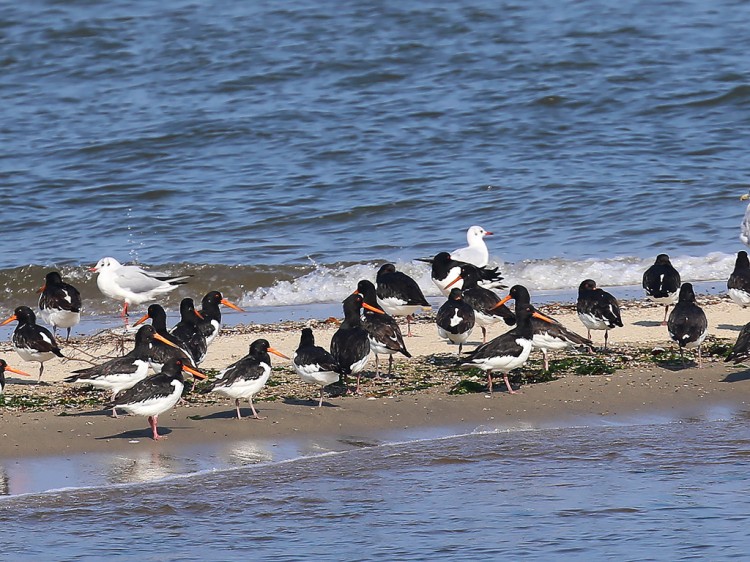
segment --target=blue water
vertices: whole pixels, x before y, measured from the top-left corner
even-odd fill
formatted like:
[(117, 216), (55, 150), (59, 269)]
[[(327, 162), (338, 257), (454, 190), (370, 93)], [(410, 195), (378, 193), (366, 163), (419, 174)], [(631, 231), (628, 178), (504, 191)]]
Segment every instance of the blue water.
[[(274, 462), (248, 458), (242, 466), (152, 483), (88, 488), (0, 499), (4, 552), (15, 560), (61, 559), (92, 560), (111, 555), (134, 560), (221, 560), (234, 559), (295, 560), (302, 558), (349, 560), (562, 559), (605, 560), (722, 560), (744, 558), (750, 542), (743, 530), (750, 519), (750, 480), (746, 468), (750, 439), (747, 413), (737, 413), (727, 418), (703, 417), (639, 424), (603, 425), (469, 434), (400, 443), (369, 443), (341, 452)], [(120, 466), (131, 465), (125, 453)]]
[[(86, 315), (116, 314), (118, 306), (100, 295), (87, 268), (105, 254), (196, 277), (165, 301), (173, 312), (179, 299), (217, 288), (246, 307), (299, 307), (340, 300), (385, 260), (397, 262), (434, 295), (426, 268), (411, 260), (463, 246), (465, 228), (476, 223), (496, 233), (489, 241), (492, 262), (500, 264), (510, 284), (522, 281), (535, 291), (572, 290), (586, 276), (604, 285), (634, 285), (657, 252), (670, 253), (686, 281), (725, 280), (731, 270), (748, 185), (750, 116), (750, 4), (741, 1), (597, 2), (310, 2), (71, 2), (6, 2), (0, 12), (0, 307), (8, 312), (18, 304), (33, 304), (47, 268), (58, 267), (83, 290)], [(14, 559), (98, 559), (106, 553), (141, 559), (257, 558), (289, 560), (311, 555), (338, 559), (449, 558), (717, 559), (744, 556), (748, 545), (742, 529), (747, 518), (747, 420), (486, 436), (362, 450), (344, 455), (151, 484), (11, 499), (2, 503), (3, 541)]]

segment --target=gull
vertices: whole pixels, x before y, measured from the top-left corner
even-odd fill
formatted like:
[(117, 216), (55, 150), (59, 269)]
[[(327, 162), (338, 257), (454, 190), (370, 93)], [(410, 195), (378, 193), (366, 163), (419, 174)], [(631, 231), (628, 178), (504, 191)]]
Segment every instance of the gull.
[(478, 267), (486, 267), (489, 261), (489, 252), (483, 237), (494, 234), (486, 230), (480, 226), (474, 225), (467, 230), (467, 240), (468, 246), (454, 250), (450, 255), (452, 259), (469, 263)]
[(128, 314), (129, 305), (138, 305), (155, 300), (159, 297), (175, 289), (178, 285), (186, 283), (185, 281), (190, 275), (173, 277), (161, 272), (149, 272), (136, 265), (122, 265), (114, 257), (104, 257), (90, 270), (99, 274), (97, 278), (97, 286), (104, 295), (114, 300), (123, 301), (124, 305), (121, 316), (125, 318)]

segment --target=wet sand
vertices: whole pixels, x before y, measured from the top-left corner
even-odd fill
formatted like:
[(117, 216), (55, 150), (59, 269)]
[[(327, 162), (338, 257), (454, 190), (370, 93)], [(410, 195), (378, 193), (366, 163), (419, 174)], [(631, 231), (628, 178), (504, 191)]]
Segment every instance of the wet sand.
[[(449, 394), (450, 388), (470, 375), (453, 367), (457, 348), (439, 339), (434, 324), (425, 321), (412, 325), (413, 336), (405, 341), (414, 358), (396, 357), (396, 377), (377, 380), (368, 372), (359, 395), (326, 397), (322, 408), (316, 408), (317, 389), (299, 382), (286, 361), (272, 356), (275, 368), (272, 381), (256, 398), (256, 408), (265, 419), (235, 419), (233, 401), (211, 394), (181, 404), (159, 417), (159, 428), (165, 439), (153, 442), (146, 419), (138, 416), (111, 417), (106, 407), (106, 393), (80, 391), (61, 381), (69, 372), (103, 356), (116, 353), (116, 335), (77, 339), (62, 349), (72, 359), (47, 361), (43, 378), (48, 385), (35, 386), (13, 374), (6, 388), (6, 401), (18, 395), (51, 399), (63, 395), (88, 398), (86, 403), (71, 405), (66, 399), (38, 410), (33, 407), (0, 407), (0, 458), (12, 458), (99, 453), (106, 454), (137, 450), (168, 452), (196, 446), (253, 439), (272, 441), (313, 438), (362, 439), (404, 435), (450, 426), (451, 431), (497, 430), (565, 425), (596, 419), (614, 423), (653, 415), (690, 416), (717, 409), (744, 410), (750, 403), (750, 369), (729, 364), (718, 357), (704, 357), (704, 368), (698, 369), (688, 351), (686, 367), (673, 357), (660, 363), (627, 360), (643, 349), (660, 354), (674, 349), (661, 322), (663, 308), (636, 300), (623, 304), (624, 327), (610, 331), (611, 352), (595, 354), (604, 361), (626, 358), (626, 367), (605, 375), (563, 375), (555, 380), (522, 385), (518, 394), (508, 395), (500, 378), (494, 394), (479, 392), (462, 395)], [(220, 369), (242, 357), (253, 340), (263, 336), (277, 349), (290, 356), (298, 345), (300, 324), (285, 323), (263, 326), (232, 326), (232, 314), (225, 315), (225, 330), (213, 344), (201, 369)], [(724, 297), (703, 297), (700, 303), (708, 312), (710, 340), (731, 345), (749, 315)], [(572, 307), (551, 305), (541, 308), (578, 333), (586, 334)], [(311, 320), (318, 344), (327, 347), (337, 326), (334, 322)], [(12, 366), (36, 375), (39, 365), (21, 361), (6, 341), (0, 351)], [(508, 330), (503, 324), (490, 328), (490, 338)], [(593, 333), (594, 344), (603, 344), (603, 331)], [(478, 344), (482, 334), (476, 330), (471, 341)], [(532, 352), (532, 363), (538, 362), (539, 352)], [(243, 415), (249, 416), (250, 408), (243, 403)], [(367, 371), (375, 370), (372, 358)], [(590, 354), (573, 354), (582, 359)]]

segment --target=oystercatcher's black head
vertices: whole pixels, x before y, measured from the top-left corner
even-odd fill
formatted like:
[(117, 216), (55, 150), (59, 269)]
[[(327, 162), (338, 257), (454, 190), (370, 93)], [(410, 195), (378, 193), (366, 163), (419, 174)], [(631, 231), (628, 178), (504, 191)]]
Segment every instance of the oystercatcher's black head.
[(666, 254), (660, 254), (656, 257), (655, 264), (658, 265), (669, 265), (670, 263), (670, 259), (668, 255)]
[(679, 296), (678, 298), (679, 302), (695, 302), (696, 299), (693, 287), (691, 283), (683, 283), (680, 289)]
[(530, 294), (526, 287), (522, 285), (514, 285), (509, 292), (511, 298), (515, 300), (517, 304), (525, 304), (530, 303)]
[(450, 300), (462, 300), (463, 298), (463, 291), (459, 288), (452, 288), (448, 296), (449, 301)]
[(594, 280), (590, 279), (586, 279), (580, 284), (579, 288), (579, 292), (582, 291), (593, 290), (597, 288), (596, 282)]
[(283, 354), (271, 347), (269, 342), (265, 339), (259, 339), (251, 342), (249, 349), (249, 353), (251, 356), (260, 358), (267, 357), (268, 353), (272, 353), (282, 358), (289, 359), (286, 355)]
[(738, 252), (735, 265), (736, 269), (738, 267), (746, 268), (750, 267), (750, 262), (747, 252), (743, 250)]
[(45, 285), (56, 285), (62, 283), (62, 278), (59, 272), (53, 271), (46, 274), (45, 279)]
[(14, 310), (14, 314), (2, 322), (0, 326), (7, 324), (15, 320), (19, 322), (19, 324), (36, 324), (36, 318), (35, 314), (32, 309), (27, 306), (19, 306)]
[(302, 329), (301, 333), (300, 342), (300, 347), (307, 346), (314, 346), (315, 342), (313, 332), (311, 328), (307, 327)]
[(394, 264), (390, 263), (385, 263), (387, 264), (382, 265), (378, 271), (377, 275), (378, 277), (384, 275), (396, 272), (396, 268)]

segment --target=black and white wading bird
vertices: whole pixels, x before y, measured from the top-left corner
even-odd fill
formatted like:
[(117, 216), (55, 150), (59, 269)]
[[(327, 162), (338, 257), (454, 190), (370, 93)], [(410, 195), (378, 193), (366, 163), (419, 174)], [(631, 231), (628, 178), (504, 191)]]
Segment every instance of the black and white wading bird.
[(587, 279), (580, 283), (577, 302), (577, 315), (587, 329), (587, 338), (591, 341), (591, 330), (604, 330), (604, 348), (606, 351), (608, 342), (608, 330), (623, 326), (618, 301), (613, 295), (596, 286), (596, 281)]
[(422, 290), (414, 279), (406, 274), (396, 270), (395, 264), (387, 263), (382, 266), (377, 273), (376, 279), (377, 303), (386, 313), (392, 316), (405, 316), (407, 321), (407, 336), (411, 336), (411, 321), (415, 313), (420, 310), (431, 310), (431, 306), (424, 296)]
[(492, 372), (501, 372), (507, 389), (510, 394), (516, 394), (507, 378), (509, 372), (524, 365), (528, 358), (532, 348), (533, 332), (531, 321), (532, 316), (553, 323), (547, 317), (535, 311), (530, 304), (516, 306), (516, 314), (517, 324), (513, 329), (478, 347), (466, 358), (460, 361), (460, 367), (465, 368), (477, 367), (487, 373), (488, 392), (493, 393)]
[(69, 338), (71, 329), (80, 322), (82, 305), (80, 293), (75, 287), (63, 281), (59, 272), (53, 271), (46, 274), (45, 283), (39, 291), (40, 295), (38, 305), (42, 321), (53, 327), (54, 336), (58, 327), (67, 329), (66, 342)]
[(56, 356), (62, 358), (64, 357), (53, 335), (50, 331), (36, 323), (36, 316), (29, 306), (20, 306), (15, 309), (14, 314), (2, 322), (0, 326), (5, 325), (13, 321), (18, 321), (17, 325), (12, 336), (12, 342), (15, 350), (24, 361), (39, 362), (40, 366), (38, 379), (40, 383), (44, 367), (44, 362), (49, 360)]
[[(96, 388), (107, 390), (112, 393), (111, 401), (114, 401), (118, 393), (131, 387), (148, 376), (151, 360), (151, 355), (154, 340), (159, 341), (165, 345), (174, 347), (173, 343), (159, 335), (152, 325), (145, 325), (138, 329), (135, 338), (135, 345), (133, 349), (122, 357), (117, 357), (99, 365), (73, 371), (72, 375), (64, 379), (67, 383), (79, 383), (88, 384)], [(113, 417), (117, 418), (117, 413), (113, 408)]]
[(175, 406), (181, 397), (184, 387), (183, 371), (189, 372), (195, 377), (206, 380), (207, 376), (185, 364), (178, 358), (167, 361), (160, 372), (138, 382), (130, 388), (122, 392), (112, 403), (113, 411), (117, 408), (134, 415), (147, 416), (153, 439), (157, 440), (162, 439), (157, 430), (159, 415)]
[(439, 336), (459, 346), (457, 354), (461, 354), (463, 345), (467, 342), (472, 332), (476, 322), (474, 309), (463, 300), (463, 293), (461, 289), (453, 288), (450, 292), (448, 299), (439, 309), (436, 316), (436, 323)]
[(681, 359), (684, 365), (683, 348), (697, 348), (698, 360), (698, 367), (702, 367), (701, 345), (706, 338), (708, 327), (707, 317), (701, 307), (697, 305), (692, 283), (684, 283), (680, 289), (678, 302), (670, 313), (667, 326), (670, 338), (679, 345)]
[(361, 312), (363, 305), (363, 296), (354, 292), (343, 301), (344, 320), (331, 338), (330, 350), (332, 355), (341, 369), (341, 374), (346, 385), (348, 375), (356, 375), (356, 382), (355, 393), (359, 393), (361, 374), (367, 364), (370, 353), (370, 341), (367, 331), (362, 327)]
[(750, 262), (746, 251), (739, 251), (736, 258), (734, 270), (730, 275), (727, 284), (728, 293), (732, 301), (744, 308), (750, 305)]
[(514, 325), (516, 321), (514, 313), (502, 302), (499, 296), (489, 289), (479, 286), (480, 277), (479, 268), (470, 264), (463, 264), (460, 269), (460, 274), (447, 286), (451, 287), (462, 280), (462, 289), (463, 301), (474, 309), (475, 315), (475, 325), (481, 328), (482, 334), (482, 343), (486, 343), (486, 328), (502, 321), (509, 326)]
[(359, 280), (356, 293), (362, 295), (363, 301), (362, 327), (367, 331), (370, 342), (370, 350), (375, 354), (376, 372), (376, 378), (380, 376), (378, 355), (385, 354), (389, 356), (388, 375), (393, 373), (393, 357), (394, 353), (400, 353), (410, 359), (411, 355), (406, 348), (402, 334), (396, 320), (377, 306), (376, 288), (370, 280)]
[(5, 373), (7, 372), (17, 374), (24, 376), (31, 376), (31, 375), (23, 371), (10, 367), (4, 359), (0, 359), (0, 396), (2, 396), (4, 392), (6, 381)]
[(211, 344), (220, 331), (222, 323), (222, 313), (219, 305), (223, 305), (240, 312), (244, 312), (244, 310), (235, 304), (224, 298), (220, 291), (212, 290), (205, 295), (202, 300), (200, 314), (202, 318), (198, 323), (200, 329), (206, 340), (207, 345)]
[(744, 362), (750, 358), (750, 322), (743, 327), (738, 336), (733, 348), (725, 359), (726, 362), (731, 361), (735, 363), (740, 363)]
[(121, 316), (127, 318), (129, 307), (153, 301), (175, 289), (180, 285), (185, 284), (190, 275), (178, 276), (172, 276), (162, 272), (147, 271), (136, 265), (122, 265), (114, 257), (106, 257), (101, 259), (89, 270), (98, 274), (96, 282), (99, 289), (107, 297), (124, 303)]
[(241, 359), (221, 371), (217, 378), (213, 380), (207, 390), (235, 399), (237, 419), (242, 419), (240, 408), (240, 399), (247, 399), (251, 408), (253, 419), (261, 419), (254, 407), (253, 397), (261, 391), (266, 384), (271, 374), (271, 362), (269, 352), (285, 359), (290, 359), (287, 356), (272, 348), (267, 340), (259, 339), (251, 342), (248, 354)]
[[(450, 254), (446, 252), (440, 252), (431, 259), (422, 259), (418, 260), (431, 263), (431, 277), (434, 283), (444, 296), (448, 296), (450, 291), (451, 287), (463, 288), (463, 280), (459, 281), (450, 287), (448, 286), (460, 275), (461, 267), (467, 263), (462, 261), (454, 260)], [(497, 268), (478, 267), (479, 284), (488, 288), (505, 288), (501, 283), (503, 278)]]
[(292, 356), (293, 366), (299, 377), (305, 382), (320, 387), (320, 394), (318, 407), (322, 406), (325, 387), (338, 381), (341, 369), (331, 354), (322, 347), (315, 345), (314, 335), (311, 328), (302, 328), (299, 346)]
[[(546, 320), (540, 319), (532, 315), (531, 321), (533, 336), (532, 343), (534, 348), (540, 349), (543, 355), (544, 370), (549, 371), (548, 352), (576, 347), (585, 347), (590, 349), (592, 345), (591, 341), (566, 328), (555, 319), (545, 314)], [(524, 285), (516, 285), (510, 288), (509, 294), (502, 302), (514, 298), (516, 308), (525, 305), (531, 305), (534, 312), (538, 312), (530, 302), (530, 293)]]
[(207, 341), (199, 325), (199, 321), (203, 319), (202, 314), (195, 309), (193, 298), (184, 298), (180, 304), (180, 320), (170, 331), (171, 335), (181, 342), (192, 357), (196, 366), (200, 365), (205, 357), (207, 350)]
[(468, 246), (454, 250), (450, 256), (455, 260), (461, 261), (472, 264), (478, 267), (486, 267), (489, 262), (489, 252), (486, 244), (484, 238), (493, 234), (480, 226), (475, 225), (470, 227), (467, 231), (466, 235)]
[(173, 358), (181, 358), (186, 365), (195, 368), (196, 365), (192, 355), (183, 342), (169, 332), (167, 328), (167, 316), (165, 311), (161, 305), (157, 304), (153, 304), (148, 307), (146, 314), (133, 324), (134, 327), (139, 325), (150, 319), (152, 325), (157, 333), (164, 339), (168, 340), (171, 345), (166, 345), (160, 340), (154, 340), (151, 344), (150, 359), (152, 367), (155, 372), (159, 372), (162, 368), (163, 363)]
[(680, 273), (673, 266), (667, 254), (659, 254), (656, 258), (655, 263), (644, 272), (642, 280), (642, 286), (645, 291), (647, 298), (654, 302), (665, 305), (664, 319), (661, 324), (666, 325), (669, 306), (677, 303), (681, 282)]

